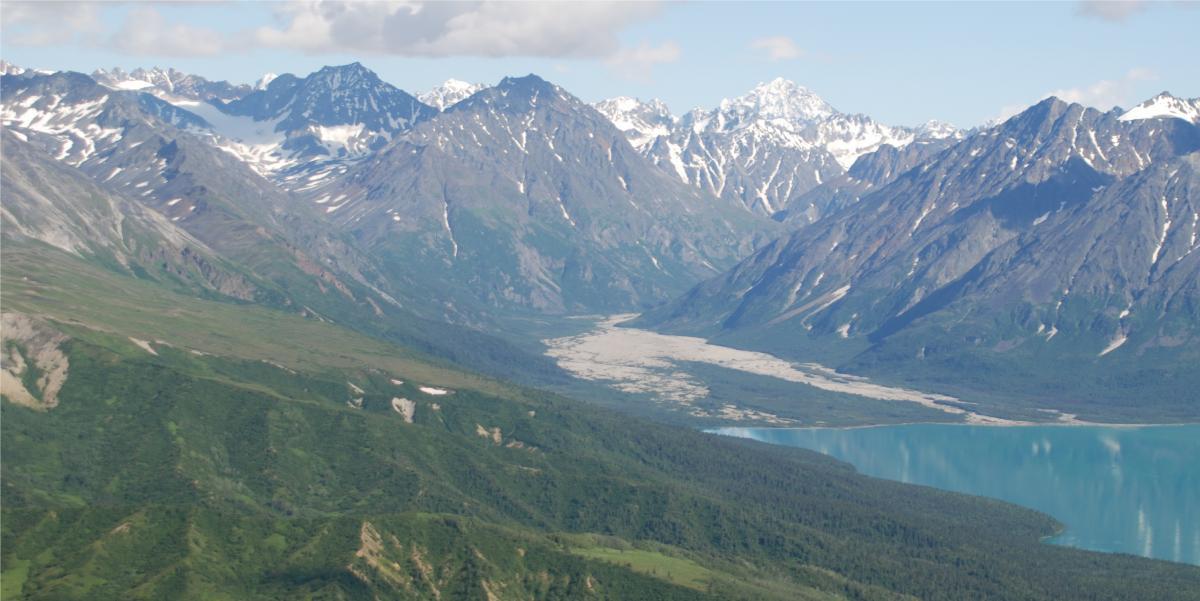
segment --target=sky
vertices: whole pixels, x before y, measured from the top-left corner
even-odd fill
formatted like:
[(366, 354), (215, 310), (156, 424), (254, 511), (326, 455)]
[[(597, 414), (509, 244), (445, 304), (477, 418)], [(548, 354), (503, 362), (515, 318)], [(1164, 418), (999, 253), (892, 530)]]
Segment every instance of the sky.
[(289, 2), (4, 2), (0, 2), (0, 57), (23, 67), (89, 72), (102, 67), (168, 66), (213, 79), (253, 83), (266, 72), (306, 74), (323, 66), (359, 61), (391, 83), (415, 94), (450, 78), (493, 84), (505, 76), (536, 73), (589, 102), (620, 95), (662, 99), (677, 114), (743, 94), (761, 82), (783, 77), (805, 86), (844, 112), (865, 113), (887, 124), (912, 125), (935, 119), (967, 127), (1011, 115), (1049, 95), (1103, 109), (1132, 106), (1164, 90), (1186, 98), (1200, 95), (1200, 2), (1131, 0), (1067, 2), (556, 2), (293, 1)]

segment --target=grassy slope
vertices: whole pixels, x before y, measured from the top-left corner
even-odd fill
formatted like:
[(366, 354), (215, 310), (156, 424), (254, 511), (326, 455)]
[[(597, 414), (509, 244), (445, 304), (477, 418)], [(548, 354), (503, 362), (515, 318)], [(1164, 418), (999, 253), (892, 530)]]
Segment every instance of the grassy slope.
[[(6, 593), (18, 588), (25, 598), (423, 598), (437, 591), (454, 598), (702, 598), (703, 590), (724, 598), (960, 599), (965, 598), (1200, 598), (1200, 571), (1192, 567), (1050, 547), (1036, 541), (1055, 527), (1048, 518), (1009, 505), (861, 477), (818, 455), (655, 426), (469, 373), (323, 322), (265, 309), (192, 299), (55, 254), (6, 254), (0, 300), (7, 309), (46, 316), (70, 336), (71, 371), (57, 408), (45, 413), (3, 403), (3, 576)], [(391, 409), (391, 397), (411, 398), (418, 404), (412, 425)], [(617, 562), (606, 549), (637, 548), (636, 561)], [(127, 339), (163, 340), (152, 356)], [(451, 387), (454, 395), (425, 396), (419, 385)], [(587, 533), (605, 535), (601, 542), (574, 538)]]

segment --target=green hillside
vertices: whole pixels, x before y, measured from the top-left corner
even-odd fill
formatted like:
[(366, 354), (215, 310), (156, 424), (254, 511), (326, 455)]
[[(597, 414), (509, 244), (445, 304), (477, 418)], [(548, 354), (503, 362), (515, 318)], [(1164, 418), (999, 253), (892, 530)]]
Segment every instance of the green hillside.
[[(6, 599), (704, 599), (1200, 599), (1200, 568), (1054, 547), (1038, 542), (1057, 527), (1048, 517), (998, 502), (866, 478), (823, 456), (652, 424), (478, 374), (322, 320), (252, 305), (197, 299), (37, 245), (6, 247), (0, 300), (6, 314), (5, 366), (31, 395), (18, 404), (6, 382), (2, 413), (2, 596)], [(66, 366), (60, 390), (46, 376)]]

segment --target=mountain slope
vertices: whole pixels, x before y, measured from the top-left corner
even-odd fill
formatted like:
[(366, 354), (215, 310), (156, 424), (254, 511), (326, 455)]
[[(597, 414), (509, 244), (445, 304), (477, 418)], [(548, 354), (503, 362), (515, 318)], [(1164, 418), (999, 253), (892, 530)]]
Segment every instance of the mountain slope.
[[(136, 217), (132, 212), (160, 215), (253, 281), (256, 302), (371, 331), (442, 357), (472, 361), (477, 369), (510, 374), (517, 378), (558, 377), (551, 363), (487, 334), (444, 322), (460, 316), (398, 280), (388, 280), (380, 270), (377, 260), (358, 247), (350, 237), (333, 229), (311, 205), (299, 202), (231, 154), (213, 146), (204, 131), (193, 126), (197, 117), (145, 93), (109, 90), (82, 74), (62, 73), (50, 75), (4, 76), (0, 115), (6, 128), (5, 151), (11, 145), (61, 164), (56, 173), (70, 178), (87, 177), (103, 193), (134, 201), (141, 207), (125, 203), (113, 219)], [(78, 186), (51, 179), (34, 187), (71, 190)], [(15, 219), (31, 227), (45, 215), (27, 213)], [(178, 255), (166, 245), (161, 252)], [(245, 296), (241, 287), (234, 296)]]
[(797, 225), (815, 222), (824, 216), (856, 202), (865, 194), (889, 183), (907, 171), (929, 160), (938, 153), (957, 143), (958, 139), (952, 136), (935, 138), (922, 138), (898, 148), (886, 143), (874, 151), (860, 156), (846, 172), (810, 189), (787, 198), (784, 207), (772, 215), (774, 220)]
[[(816, 342), (843, 349), (844, 367), (897, 377), (917, 377), (969, 390), (976, 380), (974, 394), (986, 396), (1004, 386), (1029, 400), (1063, 404), (1116, 403), (1125, 411), (1155, 395), (1142, 385), (1148, 378), (1162, 395), (1151, 410), (1167, 417), (1185, 414), (1192, 399), (1173, 393), (1194, 385), (1190, 378), (1164, 377), (1194, 359), (1197, 307), (1190, 218), (1195, 210), (1194, 151), (1200, 148), (1200, 129), (1180, 119), (1123, 121), (1120, 110), (1106, 113), (1049, 99), (995, 128), (978, 133), (835, 214), (767, 246), (727, 274), (697, 287), (690, 294), (645, 316), (643, 322), (675, 331), (703, 332), (782, 353), (813, 352)], [(1047, 384), (1066, 368), (1103, 374), (1104, 385), (1083, 382)]]
[(302, 193), (322, 209), (331, 221), (348, 231), (391, 266), (392, 277), (426, 286), (431, 297), (481, 303), (484, 307), (550, 313), (624, 310), (654, 303), (731, 264), (751, 248), (754, 235), (773, 226), (669, 178), (648, 164), (599, 113), (559, 88), (535, 76), (509, 78), (458, 103), (415, 128), (379, 154), (354, 166), (343, 176), (319, 181)]
[(217, 255), (203, 243), (158, 213), (119, 193), (101, 188), (83, 174), (20, 141), (14, 132), (5, 130), (3, 134), (3, 175), (5, 202), (1, 210), (4, 245), (10, 246), (41, 242), (62, 250), (103, 263), (124, 272), (244, 300), (252, 300), (263, 294), (253, 279)]

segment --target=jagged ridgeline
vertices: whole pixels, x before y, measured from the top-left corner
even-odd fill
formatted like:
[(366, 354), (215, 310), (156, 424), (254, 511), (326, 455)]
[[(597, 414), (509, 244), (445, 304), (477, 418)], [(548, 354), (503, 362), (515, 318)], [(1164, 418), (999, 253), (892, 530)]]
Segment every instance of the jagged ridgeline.
[[(422, 102), (357, 65), (327, 68), (305, 77), (281, 75), (247, 87), (165, 71), (44, 74), (5, 66), (2, 82), (3, 217), (0, 535), (0, 595), (5, 599), (1037, 599), (1197, 599), (1200, 577), (1194, 567), (1043, 545), (1058, 525), (1045, 516), (1002, 503), (866, 478), (823, 456), (656, 425), (513, 383), (563, 377), (550, 362), (496, 336), (508, 318), (636, 309), (664, 300), (730, 267), (783, 226), (653, 163), (598, 111), (537, 76), (511, 78), (489, 88), (454, 85)], [(920, 173), (915, 141), (859, 159), (847, 177), (871, 178), (879, 192), (848, 186), (831, 224)], [(1132, 183), (1127, 161), (1106, 168), (1089, 152), (1095, 170), (1062, 174), (1113, 190)], [(1190, 140), (1181, 128), (1165, 144), (1136, 142), (1137, 156), (1158, 165)], [(1175, 171), (1139, 170), (1146, 184), (1173, 191), (1188, 171)], [(1174, 216), (1151, 262), (1179, 261)], [(1086, 203), (1013, 219), (1050, 227)], [(986, 141), (969, 138), (930, 155), (936, 158)], [(1104, 356), (1127, 352), (1139, 338), (1132, 324), (1125, 343)], [(1054, 340), (1072, 340), (1063, 317)], [(1152, 281), (1172, 272), (1152, 265)]]

